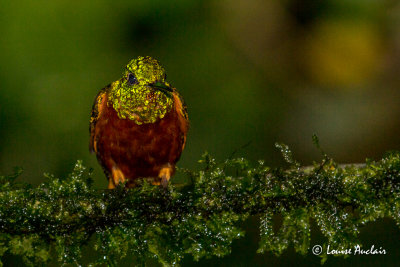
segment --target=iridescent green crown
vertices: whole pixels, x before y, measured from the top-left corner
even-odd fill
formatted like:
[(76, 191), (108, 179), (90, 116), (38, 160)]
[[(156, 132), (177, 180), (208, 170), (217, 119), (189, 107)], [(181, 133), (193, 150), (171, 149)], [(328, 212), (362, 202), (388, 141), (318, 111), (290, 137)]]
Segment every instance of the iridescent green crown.
[(169, 84), (165, 81), (166, 77), (165, 71), (158, 61), (150, 57), (146, 56), (131, 60), (126, 67), (122, 78), (112, 83), (109, 95), (109, 105), (112, 105), (121, 119), (129, 119), (134, 121), (138, 124), (149, 123), (153, 123), (165, 116), (167, 112), (171, 110), (173, 103), (172, 89)]

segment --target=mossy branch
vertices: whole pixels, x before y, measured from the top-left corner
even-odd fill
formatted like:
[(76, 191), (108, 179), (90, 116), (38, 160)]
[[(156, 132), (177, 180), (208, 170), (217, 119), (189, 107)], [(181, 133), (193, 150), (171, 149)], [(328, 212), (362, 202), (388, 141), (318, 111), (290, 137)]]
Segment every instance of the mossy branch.
[[(310, 252), (310, 221), (314, 220), (331, 247), (347, 249), (357, 243), (360, 227), (379, 218), (390, 217), (400, 224), (400, 152), (391, 152), (379, 161), (368, 161), (363, 165), (339, 165), (325, 155), (321, 163), (315, 163), (312, 167), (302, 168), (291, 156), (290, 150), (285, 145), (279, 145), (289, 165), (288, 170), (267, 168), (262, 161), (252, 164), (242, 158), (230, 159), (220, 163), (206, 153), (201, 160), (203, 167), (200, 171), (184, 171), (192, 181), (189, 185), (178, 187), (169, 184), (167, 190), (145, 183), (128, 191), (121, 186), (114, 190), (97, 190), (92, 187), (91, 175), (79, 160), (70, 176), (63, 179), (47, 175), (47, 181), (35, 188), (16, 182), (19, 170), (13, 176), (0, 176), (0, 256), (6, 253), (21, 255), (27, 264), (32, 265), (48, 262), (54, 250), (59, 262), (77, 264), (81, 262), (82, 248), (91, 238), (98, 256), (94, 263), (113, 265), (128, 254), (135, 256), (135, 262), (139, 264), (154, 258), (164, 265), (177, 265), (187, 253), (197, 260), (203, 257), (222, 256), (230, 253), (232, 241), (244, 235), (238, 224), (250, 215), (260, 215), (260, 230), (259, 253), (271, 251), (279, 256), (291, 244), (298, 253), (305, 255)], [(273, 231), (273, 216), (278, 214), (284, 219), (278, 231)]]

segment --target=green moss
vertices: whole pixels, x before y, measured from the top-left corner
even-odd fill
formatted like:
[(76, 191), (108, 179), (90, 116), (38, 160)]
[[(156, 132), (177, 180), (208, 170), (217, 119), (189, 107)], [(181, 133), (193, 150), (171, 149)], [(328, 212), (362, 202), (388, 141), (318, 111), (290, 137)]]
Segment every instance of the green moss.
[[(206, 153), (200, 162), (204, 167), (199, 171), (184, 170), (192, 182), (182, 187), (168, 186), (167, 190), (143, 182), (140, 186), (127, 190), (121, 186), (114, 190), (97, 190), (92, 187), (91, 175), (79, 161), (70, 175), (62, 179), (47, 175), (47, 181), (35, 188), (17, 182), (18, 170), (12, 176), (0, 176), (0, 256), (6, 253), (20, 255), (28, 265), (42, 264), (50, 260), (50, 251), (55, 250), (59, 263), (80, 264), (82, 259), (82, 250), (90, 239), (97, 254), (94, 264), (116, 265), (120, 260), (128, 255), (134, 255), (136, 265), (154, 259), (165, 265), (178, 265), (184, 256), (190, 255), (196, 260), (215, 256), (222, 257), (230, 253), (232, 241), (245, 235), (239, 224), (251, 215), (260, 215), (260, 232), (259, 253), (270, 251), (280, 256), (290, 245), (300, 254), (310, 253), (310, 220), (314, 221), (326, 239), (326, 243), (338, 249), (345, 249), (357, 244), (360, 230), (365, 224), (383, 217), (393, 218), (400, 225), (400, 154), (396, 152), (389, 153), (378, 161), (368, 161), (363, 165), (341, 167), (326, 155), (321, 163), (315, 163), (313, 167), (301, 168), (293, 159), (287, 146), (279, 145), (291, 167), (289, 170), (268, 168), (263, 162), (251, 163), (242, 158), (232, 159), (219, 163)], [(283, 220), (278, 230), (274, 226), (276, 216)]]

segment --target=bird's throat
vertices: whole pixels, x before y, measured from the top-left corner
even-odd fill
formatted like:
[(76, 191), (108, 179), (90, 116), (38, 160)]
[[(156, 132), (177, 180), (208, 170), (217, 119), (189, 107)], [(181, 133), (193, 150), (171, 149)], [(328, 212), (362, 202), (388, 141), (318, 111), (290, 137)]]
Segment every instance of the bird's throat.
[(140, 86), (132, 87), (124, 86), (121, 81), (117, 81), (112, 84), (110, 94), (109, 93), (108, 105), (113, 107), (120, 119), (128, 119), (132, 120), (137, 124), (154, 123), (165, 116), (171, 109), (173, 105), (173, 98), (166, 96), (163, 92), (155, 90), (148, 86)]

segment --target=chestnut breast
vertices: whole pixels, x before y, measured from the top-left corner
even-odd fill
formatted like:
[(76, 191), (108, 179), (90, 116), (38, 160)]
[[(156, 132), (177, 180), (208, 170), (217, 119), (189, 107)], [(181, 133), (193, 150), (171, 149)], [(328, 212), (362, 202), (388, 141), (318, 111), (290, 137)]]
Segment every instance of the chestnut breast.
[(133, 121), (129, 119), (120, 119), (113, 107), (107, 105), (108, 100), (107, 96), (103, 98), (99, 108), (100, 112), (95, 131), (96, 147), (96, 153), (103, 166), (111, 173), (112, 167), (118, 167), (128, 179), (135, 179), (139, 177), (153, 177), (157, 176), (160, 169), (169, 162), (173, 167), (181, 155), (185, 142), (188, 125), (178, 108), (182, 106), (178, 97), (174, 95), (175, 105), (165, 116), (154, 123), (150, 123), (138, 125)]

